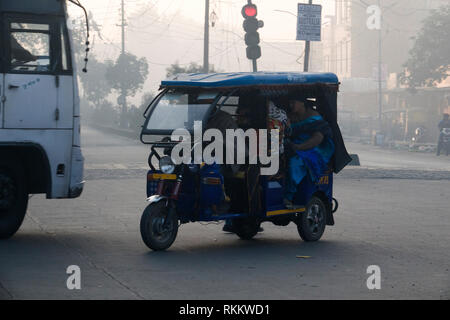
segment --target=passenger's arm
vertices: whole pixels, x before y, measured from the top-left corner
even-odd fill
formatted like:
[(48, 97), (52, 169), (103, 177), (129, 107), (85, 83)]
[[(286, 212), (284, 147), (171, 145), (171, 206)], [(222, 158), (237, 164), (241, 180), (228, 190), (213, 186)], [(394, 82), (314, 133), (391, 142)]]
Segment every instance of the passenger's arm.
[(307, 150), (312, 149), (320, 145), (324, 139), (324, 135), (323, 134), (319, 132), (314, 132), (316, 133), (312, 134), (311, 138), (302, 144), (293, 144), (293, 147), (295, 151), (303, 151)]

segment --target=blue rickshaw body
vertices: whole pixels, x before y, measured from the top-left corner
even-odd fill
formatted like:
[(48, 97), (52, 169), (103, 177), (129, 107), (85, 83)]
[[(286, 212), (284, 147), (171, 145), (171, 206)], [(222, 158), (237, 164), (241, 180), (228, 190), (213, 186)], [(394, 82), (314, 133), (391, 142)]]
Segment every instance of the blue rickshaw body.
[[(336, 100), (339, 83), (337, 76), (331, 73), (305, 73), (283, 72), (260, 72), (256, 73), (231, 73), (209, 74), (182, 74), (161, 82), (161, 90), (181, 90), (185, 89), (230, 91), (245, 88), (260, 88), (268, 92), (275, 91), (308, 89), (312, 92), (317, 89), (326, 92), (330, 92), (329, 96), (324, 96), (324, 100), (330, 101), (332, 112), (324, 118), (337, 124), (337, 115)], [(294, 198), (294, 202), (298, 207), (294, 209), (287, 209), (283, 202), (285, 177), (277, 178), (265, 176), (261, 176), (258, 182), (261, 192), (261, 205), (256, 215), (261, 221), (267, 221), (288, 215), (292, 215), (304, 212), (309, 201), (315, 196), (320, 198), (326, 204), (328, 213), (327, 224), (332, 226), (334, 222), (332, 215), (333, 209), (333, 168), (331, 164), (329, 169), (315, 184), (307, 175), (300, 184), (297, 193)], [(198, 188), (198, 178), (194, 175), (183, 176), (183, 184), (177, 199), (177, 213), (181, 223), (194, 222), (207, 222), (231, 219), (239, 219), (249, 217), (249, 212), (237, 212), (231, 211), (224, 214), (217, 214), (211, 208), (211, 202), (216, 203), (223, 195), (223, 191), (215, 185), (202, 185)], [(153, 197), (157, 192), (159, 180), (147, 179), (147, 198)], [(157, 135), (170, 133), (146, 128), (148, 119), (141, 134), (141, 141), (145, 143), (143, 139), (144, 135)], [(162, 172), (153, 168), (148, 173), (148, 177)], [(151, 117), (152, 109), (150, 104), (148, 112), (147, 118)]]
[[(222, 190), (214, 186), (204, 185), (199, 190), (195, 188), (196, 184), (194, 176), (183, 178), (183, 184), (178, 198), (177, 213), (181, 223), (196, 222), (208, 222), (239, 218), (246, 218), (250, 214), (246, 212), (236, 212), (216, 215), (211, 209), (210, 204), (217, 202), (212, 199), (220, 199), (223, 194)], [(263, 220), (282, 215), (296, 213), (302, 210), (287, 210), (283, 204), (284, 186), (284, 178), (279, 180), (270, 180), (266, 177), (262, 177), (259, 182), (262, 192), (262, 204), (261, 209), (257, 214), (259, 218)], [(315, 195), (320, 195), (331, 205), (333, 198), (333, 174), (330, 171), (322, 176), (318, 183), (314, 183), (307, 175), (299, 185), (297, 193), (294, 198), (294, 201), (297, 205), (305, 207), (311, 198)], [(147, 199), (157, 194), (157, 188), (159, 181), (151, 181), (147, 180)], [(148, 170), (148, 176), (155, 174), (161, 174), (161, 171)]]

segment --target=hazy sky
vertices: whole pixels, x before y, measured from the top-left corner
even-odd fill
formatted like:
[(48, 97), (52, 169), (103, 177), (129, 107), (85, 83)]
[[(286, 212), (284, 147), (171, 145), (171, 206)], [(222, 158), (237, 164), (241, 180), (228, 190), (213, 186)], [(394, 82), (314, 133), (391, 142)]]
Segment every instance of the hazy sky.
[[(256, 0), (252, 1), (258, 6), (259, 13), (258, 18), (265, 21), (266, 27), (260, 32), (267, 40), (274, 39), (295, 40), (295, 17), (285, 13), (277, 12), (273, 10), (284, 10), (296, 14), (297, 6), (298, 2), (306, 2), (308, 1), (288, 0)], [(160, 14), (166, 17), (168, 22), (181, 16), (188, 18), (200, 24), (204, 22), (204, 12), (205, 0), (125, 0), (125, 8), (128, 15), (136, 12), (140, 12), (149, 5)], [(103, 25), (105, 33), (109, 29), (115, 29), (116, 32), (120, 31), (115, 24), (119, 23), (119, 18), (120, 0), (81, 0), (82, 4), (90, 11), (91, 11), (98, 22)], [(218, 23), (226, 23), (234, 15), (242, 20), (240, 10), (247, 0), (210, 0), (210, 9), (218, 14)], [(331, 14), (334, 12), (334, 0), (314, 0), (314, 3), (324, 5), (324, 15)], [(241, 28), (241, 22), (238, 26)]]
[[(166, 68), (176, 61), (183, 65), (192, 62), (203, 64), (203, 28), (205, 9), (205, 0), (125, 0), (125, 9), (128, 25), (126, 31), (126, 50), (140, 57), (145, 57), (149, 63), (150, 73), (143, 92), (150, 91), (155, 92), (160, 81), (165, 78)], [(295, 40), (296, 34), (296, 18), (292, 14), (275, 11), (276, 10), (288, 11), (296, 15), (298, 0), (253, 0), (258, 7), (258, 19), (265, 21), (265, 26), (259, 31), (262, 39), (263, 57), (259, 62), (260, 70), (287, 71), (301, 70), (300, 58), (303, 53), (304, 42)], [(210, 63), (222, 71), (251, 71), (251, 63), (245, 56), (244, 31), (242, 27), (243, 19), (240, 11), (247, 0), (210, 0), (210, 11), (215, 13), (218, 19), (215, 27), (211, 29), (210, 42)], [(121, 0), (79, 0), (93, 15), (95, 20), (101, 27), (102, 40), (95, 35), (95, 39), (90, 39), (94, 43), (92, 52), (98, 58), (115, 60), (120, 53), (121, 31), (119, 25)], [(334, 0), (314, 0), (314, 4), (323, 4), (323, 17), (334, 13)], [(69, 12), (74, 16), (80, 14), (80, 10), (69, 4)], [(133, 100), (138, 104), (141, 93)]]

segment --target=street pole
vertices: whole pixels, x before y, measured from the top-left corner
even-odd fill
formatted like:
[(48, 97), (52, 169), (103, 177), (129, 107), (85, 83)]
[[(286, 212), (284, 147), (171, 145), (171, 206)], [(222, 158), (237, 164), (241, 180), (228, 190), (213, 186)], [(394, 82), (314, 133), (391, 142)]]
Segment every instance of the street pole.
[(381, 0), (378, 0), (378, 5), (380, 9), (380, 18), (379, 39), (379, 45), (378, 70), (378, 89), (379, 111), (378, 117), (379, 123), (379, 129), (381, 132), (382, 128), (382, 111), (383, 107), (382, 94), (382, 32), (383, 18), (383, 14), (381, 10)]
[[(122, 44), (121, 55), (123, 56), (125, 53), (125, 25), (126, 27), (125, 20), (125, 9), (124, 0), (121, 0), (121, 26)], [(127, 109), (126, 91), (123, 85), (123, 83), (121, 88), (122, 104), (122, 120), (120, 125), (125, 128), (125, 117)]]
[(310, 51), (310, 41), (306, 41), (305, 46), (305, 50), (304, 67), (304, 72), (308, 72), (309, 71), (309, 67)]
[[(306, 41), (305, 44), (305, 49), (304, 66), (304, 72), (308, 72), (309, 70), (310, 53), (311, 47), (310, 41)], [(309, 3), (310, 5), (313, 4), (313, 0), (309, 0)]]
[(122, 41), (122, 49), (121, 51), (123, 55), (125, 52), (125, 22), (124, 5), (124, 0), (121, 0), (121, 15), (122, 15), (121, 19), (122, 23), (121, 23)]
[(204, 37), (204, 61), (203, 65), (204, 73), (209, 73), (209, 0), (205, 0), (205, 16)]

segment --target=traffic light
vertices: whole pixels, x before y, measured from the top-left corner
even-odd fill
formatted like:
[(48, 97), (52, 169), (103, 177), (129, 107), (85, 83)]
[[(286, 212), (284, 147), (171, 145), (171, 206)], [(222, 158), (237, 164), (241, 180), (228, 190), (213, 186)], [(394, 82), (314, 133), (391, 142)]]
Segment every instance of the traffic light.
[(242, 12), (244, 19), (243, 27), (246, 33), (245, 36), (245, 42), (247, 46), (247, 59), (255, 60), (261, 57), (261, 49), (259, 45), (260, 41), (260, 36), (257, 30), (264, 26), (263, 21), (257, 20), (257, 8), (255, 4), (249, 3), (243, 7)]

